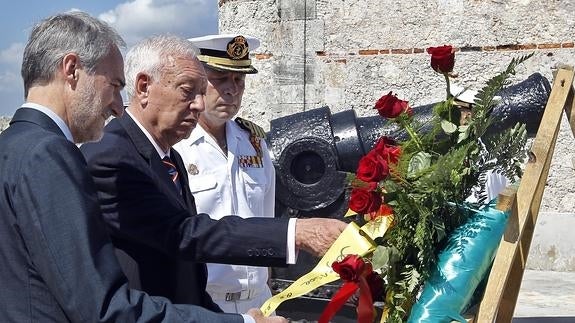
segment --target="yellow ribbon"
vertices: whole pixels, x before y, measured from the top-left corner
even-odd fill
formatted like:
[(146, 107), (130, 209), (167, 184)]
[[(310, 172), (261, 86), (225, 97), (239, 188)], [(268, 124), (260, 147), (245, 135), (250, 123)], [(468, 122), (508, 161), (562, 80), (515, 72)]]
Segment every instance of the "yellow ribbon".
[(318, 287), (339, 279), (339, 275), (333, 271), (331, 266), (333, 262), (343, 258), (345, 255), (354, 254), (364, 256), (372, 252), (376, 246), (374, 239), (383, 235), (389, 226), (392, 220), (391, 216), (379, 218), (366, 224), (360, 228), (357, 224), (351, 222), (340, 235), (312, 271), (301, 277), (280, 293), (267, 300), (262, 306), (261, 309), (264, 315), (268, 316), (275, 311), (278, 306), (283, 302), (306, 294)]

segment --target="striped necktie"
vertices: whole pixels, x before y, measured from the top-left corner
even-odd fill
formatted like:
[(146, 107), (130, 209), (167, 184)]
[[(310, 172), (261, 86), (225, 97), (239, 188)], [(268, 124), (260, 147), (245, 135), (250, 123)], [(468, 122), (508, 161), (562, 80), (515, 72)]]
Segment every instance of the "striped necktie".
[(179, 177), (179, 174), (175, 165), (172, 161), (169, 156), (165, 156), (162, 160), (163, 163), (166, 168), (171, 179), (176, 187), (179, 194), (182, 194), (182, 189)]

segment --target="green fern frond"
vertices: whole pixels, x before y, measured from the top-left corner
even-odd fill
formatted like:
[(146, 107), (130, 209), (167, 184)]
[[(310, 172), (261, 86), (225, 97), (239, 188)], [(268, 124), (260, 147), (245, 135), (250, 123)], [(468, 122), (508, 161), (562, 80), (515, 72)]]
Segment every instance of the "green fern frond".
[(509, 84), (509, 78), (515, 74), (515, 70), (517, 66), (534, 55), (533, 53), (516, 58), (513, 58), (505, 70), (489, 80), (486, 85), (478, 93), (476, 101), (475, 99), (474, 112), (470, 122), (471, 131), (475, 134), (476, 137), (482, 137), (487, 129), (493, 121), (490, 115), (494, 105), (494, 99), (497, 93), (504, 87)]

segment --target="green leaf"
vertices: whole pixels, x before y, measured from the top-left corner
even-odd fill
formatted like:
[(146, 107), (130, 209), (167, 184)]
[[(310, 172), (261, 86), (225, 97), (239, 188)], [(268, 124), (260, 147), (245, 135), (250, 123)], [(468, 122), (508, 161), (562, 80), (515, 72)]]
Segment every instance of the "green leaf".
[(460, 132), (458, 136), (457, 143), (459, 143), (463, 141), (469, 137), (469, 133), (467, 132)]
[(460, 174), (454, 169), (453, 169), (450, 174), (450, 179), (453, 185), (453, 186), (457, 186), (461, 181), (461, 174)]
[(399, 251), (395, 247), (377, 246), (373, 254), (372, 259), (372, 265), (374, 269), (382, 269), (383, 272), (386, 272), (390, 265), (396, 263), (398, 259), (398, 255)]
[(451, 134), (457, 131), (458, 127), (457, 125), (447, 120), (443, 119), (441, 121), (441, 127), (445, 133), (450, 134)]
[(459, 143), (468, 138), (470, 133), (471, 127), (470, 129), (469, 125), (463, 125), (458, 127), (459, 134), (458, 136), (457, 143)]
[(402, 294), (395, 294), (394, 297), (396, 299), (407, 299), (405, 298), (407, 297)]
[(423, 152), (421, 151), (411, 157), (408, 168), (408, 174), (407, 172), (408, 177), (413, 175), (429, 167), (431, 163), (431, 156), (429, 153)]
[(412, 269), (410, 273), (408, 275), (408, 290), (411, 294), (419, 285), (420, 279), (420, 275), (418, 271), (416, 269)]
[(388, 247), (381, 246), (377, 246), (373, 254), (372, 259), (371, 258), (373, 268), (376, 269), (386, 268), (388, 266), (390, 253), (389, 252)]

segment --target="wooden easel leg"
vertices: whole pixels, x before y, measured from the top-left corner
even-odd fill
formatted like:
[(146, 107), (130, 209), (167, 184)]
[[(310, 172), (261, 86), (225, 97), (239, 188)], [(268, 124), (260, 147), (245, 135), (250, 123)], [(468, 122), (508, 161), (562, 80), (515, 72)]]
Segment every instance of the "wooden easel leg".
[[(498, 322), (511, 322), (524, 271), (528, 253), (543, 194), (560, 125), (562, 113), (568, 103), (573, 109), (573, 100), (569, 101), (567, 97), (573, 93), (572, 85), (574, 76), (573, 70), (560, 69), (555, 79), (537, 135), (531, 149), (532, 159), (526, 166), (524, 174), (517, 192), (517, 210), (512, 210), (518, 217), (511, 222), (512, 226), (503, 239), (497, 252), (482, 301), (477, 314), (477, 322), (485, 323)], [(512, 239), (517, 236), (519, 240)]]
[(526, 250), (529, 250), (529, 246), (534, 227), (534, 224), (531, 217), (526, 222), (523, 233), (524, 237), (521, 241), (520, 245), (514, 257), (507, 282), (497, 313), (495, 322), (511, 322), (514, 312), (517, 300), (518, 294), (522, 281), (523, 274), (525, 269), (527, 254)]
[[(525, 223), (524, 229), (510, 269), (510, 272), (497, 314), (495, 322), (511, 322), (512, 320), (516, 305), (528, 256), (536, 222), (538, 215), (545, 187), (547, 181), (540, 181), (537, 186), (535, 194), (529, 209), (529, 213)], [(573, 103), (573, 89), (571, 89), (565, 105), (565, 110), (568, 116), (572, 112), (570, 108)], [(543, 167), (543, 178), (547, 179), (552, 159), (548, 159)], [(556, 142), (560, 127), (557, 128), (551, 141)], [(554, 144), (549, 150), (551, 155), (554, 155)], [(574, 123), (571, 123), (572, 131), (575, 132)]]

